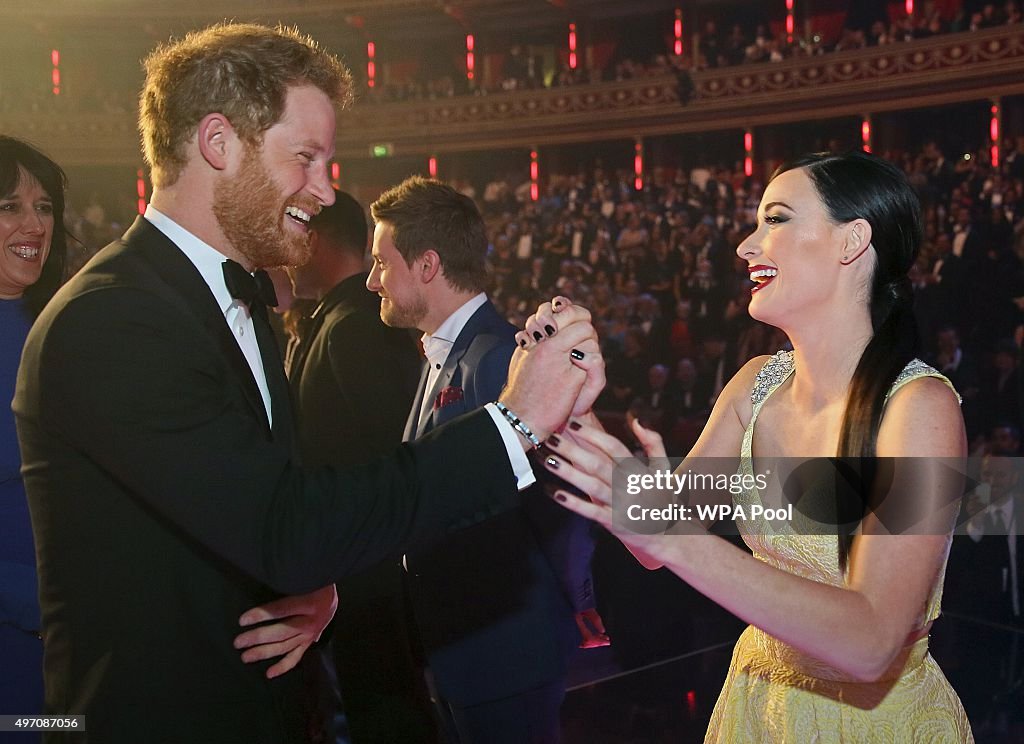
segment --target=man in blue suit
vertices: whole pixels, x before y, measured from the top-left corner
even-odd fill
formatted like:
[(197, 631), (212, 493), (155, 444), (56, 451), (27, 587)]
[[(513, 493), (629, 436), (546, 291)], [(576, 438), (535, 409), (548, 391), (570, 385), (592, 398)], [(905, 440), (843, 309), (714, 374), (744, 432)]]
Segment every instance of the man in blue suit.
[[(448, 741), (516, 744), (559, 741), (559, 708), (564, 696), (568, 662), (579, 641), (575, 613), (594, 607), (589, 567), (592, 548), (588, 526), (566, 515), (536, 486), (509, 515), (405, 557), (408, 594), (442, 727)], [(416, 440), (443, 423), (494, 399), (505, 385), (516, 329), (502, 318), (485, 294), (487, 239), (484, 223), (473, 201), (438, 181), (413, 177), (383, 194), (370, 208), (374, 217), (373, 266), (366, 285), (381, 296), (381, 317), (387, 325), (421, 329), (426, 361), (405, 432), (405, 441)]]

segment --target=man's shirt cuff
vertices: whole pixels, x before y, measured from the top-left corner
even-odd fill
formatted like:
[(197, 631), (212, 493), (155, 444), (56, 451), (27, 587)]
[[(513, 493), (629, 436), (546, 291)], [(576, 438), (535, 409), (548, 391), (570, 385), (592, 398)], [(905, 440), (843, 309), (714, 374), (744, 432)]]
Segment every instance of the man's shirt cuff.
[(532, 467), (524, 451), (518, 434), (493, 403), (488, 403), (484, 407), (490, 415), (496, 426), (505, 446), (513, 472), (517, 479), (517, 488), (522, 490), (534, 484), (536, 480)]

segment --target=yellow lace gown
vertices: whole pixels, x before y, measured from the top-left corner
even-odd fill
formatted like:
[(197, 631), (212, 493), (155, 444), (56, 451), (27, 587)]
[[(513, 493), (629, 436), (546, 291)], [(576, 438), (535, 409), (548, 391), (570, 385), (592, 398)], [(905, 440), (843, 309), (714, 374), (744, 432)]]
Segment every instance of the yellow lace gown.
[[(712, 716), (704, 743), (808, 744), (859, 743), (935, 743), (974, 742), (968, 721), (958, 697), (929, 653), (927, 636), (908, 647), (878, 682), (862, 683), (758, 629), (748, 625), (735, 646), (725, 682)], [(844, 578), (838, 567), (838, 541), (835, 535), (797, 535), (789, 528), (773, 530), (767, 522), (744, 522), (743, 539), (756, 558), (783, 570), (829, 585), (844, 586)], [(753, 428), (764, 401), (794, 372), (792, 352), (778, 352), (759, 371), (752, 394), (753, 412), (742, 442), (742, 468), (751, 469)], [(889, 397), (905, 383), (922, 376), (944, 377), (917, 359), (906, 366), (889, 391)], [(936, 577), (931, 594), (922, 612), (921, 627), (939, 615), (945, 564)], [(756, 490), (735, 498), (744, 507), (759, 500)]]

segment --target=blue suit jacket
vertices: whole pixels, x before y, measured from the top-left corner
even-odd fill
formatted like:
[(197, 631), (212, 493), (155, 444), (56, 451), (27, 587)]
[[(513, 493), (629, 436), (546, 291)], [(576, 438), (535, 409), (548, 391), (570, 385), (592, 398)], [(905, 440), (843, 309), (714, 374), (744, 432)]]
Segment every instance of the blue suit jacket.
[[(420, 636), (438, 688), (448, 701), (463, 705), (504, 698), (565, 679), (568, 663), (579, 641), (574, 614), (593, 605), (590, 560), (593, 550), (589, 523), (557, 505), (537, 485), (522, 493), (522, 505), (501, 517), (465, 531), (433, 547), (407, 556), (410, 595)], [(440, 424), (497, 399), (506, 381), (509, 362), (515, 349), (515, 328), (504, 320), (489, 301), (474, 313), (456, 340), (432, 390), (425, 390), (426, 365), (406, 428), (406, 440), (422, 436)], [(461, 389), (463, 395), (446, 396), (447, 404), (437, 407), (439, 393), (447, 387)], [(418, 416), (423, 398), (436, 403)], [(467, 478), (466, 490), (479, 486)]]

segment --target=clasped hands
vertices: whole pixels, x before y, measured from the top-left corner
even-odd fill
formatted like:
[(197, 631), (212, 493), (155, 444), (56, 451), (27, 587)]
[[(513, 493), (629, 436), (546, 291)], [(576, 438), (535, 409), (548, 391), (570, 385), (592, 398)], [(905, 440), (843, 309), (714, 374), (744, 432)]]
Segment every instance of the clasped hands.
[(507, 385), (498, 399), (527, 424), (541, 441), (562, 428), (570, 416), (580, 416), (589, 411), (605, 384), (605, 366), (589, 311), (564, 297), (556, 297), (539, 306), (537, 312), (528, 319), (525, 329), (516, 335), (518, 347), (510, 362)]
[[(589, 496), (584, 500), (562, 488), (553, 495), (563, 506), (602, 525), (618, 537), (649, 569), (661, 565), (660, 553), (664, 543), (658, 534), (638, 534), (616, 519), (613, 508), (613, 474), (616, 464), (626, 464), (633, 470), (647, 472), (656, 467), (668, 468), (664, 444), (659, 434), (632, 421), (631, 428), (650, 461), (646, 465), (635, 459), (628, 447), (607, 433), (590, 409), (605, 385), (604, 363), (588, 311), (563, 297), (556, 297), (549, 303), (542, 304), (517, 336), (519, 347), (510, 365), (509, 384), (500, 399), (543, 435), (537, 434), (550, 451), (544, 462), (548, 470)], [(527, 376), (542, 369), (545, 375), (536, 395), (532, 394), (535, 383), (521, 385)]]

